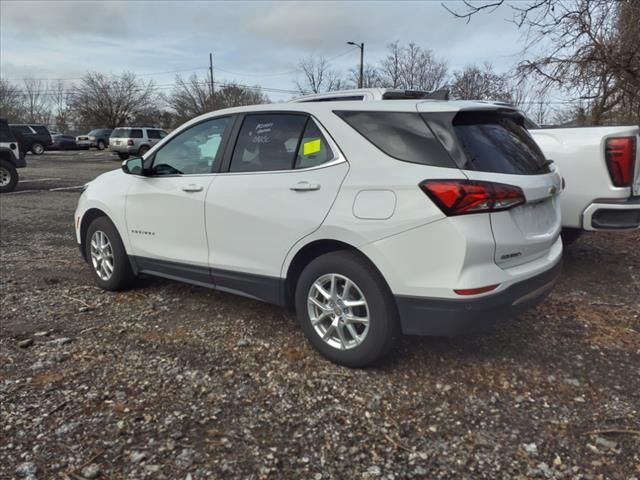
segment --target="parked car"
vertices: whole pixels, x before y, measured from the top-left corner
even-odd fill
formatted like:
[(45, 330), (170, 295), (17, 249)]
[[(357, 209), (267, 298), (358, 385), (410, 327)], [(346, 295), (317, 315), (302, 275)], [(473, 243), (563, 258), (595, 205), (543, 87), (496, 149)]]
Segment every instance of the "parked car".
[(640, 142), (640, 127), (636, 126), (551, 128), (539, 128), (532, 121), (526, 125), (547, 158), (554, 160), (566, 181), (566, 187), (562, 197), (562, 208), (563, 238), (567, 244), (574, 242), (585, 231), (631, 230), (640, 228)]
[(43, 125), (25, 124), (10, 124), (9, 127), (15, 132), (13, 133), (19, 132), (23, 140), (25, 151), (29, 151), (36, 155), (42, 155), (46, 148), (50, 147), (53, 143), (51, 135), (47, 127)]
[(13, 191), (18, 183), (19, 177), (17, 169), (26, 167), (25, 154), (21, 147), (19, 140), (9, 127), (6, 119), (0, 119), (0, 193), (5, 193)]
[(115, 153), (123, 160), (127, 159), (131, 154), (138, 155), (144, 155), (151, 147), (155, 145), (163, 138), (167, 135), (167, 132), (160, 128), (140, 127), (124, 127), (116, 128), (112, 133), (110, 139), (110, 150)]
[(75, 214), (76, 240), (98, 286), (109, 291), (127, 288), (137, 275), (152, 275), (208, 287), (294, 308), (303, 330), (314, 347), (332, 361), (349, 366), (365, 366), (391, 351), (400, 334), (453, 335), (481, 329), (526, 310), (544, 299), (559, 275), (562, 255), (560, 207), (561, 178), (523, 126), (523, 116), (516, 110), (484, 103), (411, 100), (360, 102), (318, 102), (240, 107), (208, 113), (183, 125), (141, 157), (123, 162), (122, 169), (104, 174), (89, 183), (80, 198)]
[[(640, 126), (590, 127), (573, 127), (569, 128), (541, 127), (525, 117), (525, 125), (542, 150), (546, 157), (557, 164), (566, 184), (561, 203), (562, 219), (562, 237), (566, 244), (574, 243), (584, 231), (634, 230), (640, 228)], [(299, 97), (293, 102), (363, 101), (399, 99), (431, 98), (442, 93), (378, 88), (330, 92)], [(492, 102), (497, 106), (511, 107), (506, 103)]]
[(88, 149), (93, 147), (99, 150), (103, 150), (109, 146), (109, 140), (110, 136), (113, 131), (112, 129), (93, 129), (88, 134), (75, 137), (78, 148)]
[(50, 150), (68, 150), (77, 149), (76, 140), (74, 136), (64, 134), (60, 132), (50, 131), (53, 144), (47, 148)]

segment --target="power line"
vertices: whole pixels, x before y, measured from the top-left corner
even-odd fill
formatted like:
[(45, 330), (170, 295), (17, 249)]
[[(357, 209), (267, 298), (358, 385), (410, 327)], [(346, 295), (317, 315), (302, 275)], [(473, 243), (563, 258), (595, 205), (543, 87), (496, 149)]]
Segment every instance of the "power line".
[[(26, 77), (24, 78), (4, 78), (5, 80), (12, 81), (25, 81), (30, 80), (53, 81), (61, 81), (82, 80), (84, 77), (66, 78), (50, 78), (42, 77), (38, 78), (36, 77)], [(138, 74), (136, 72), (136, 76), (150, 76), (167, 74), (176, 73), (180, 73), (194, 71), (204, 70), (209, 67), (195, 67), (197, 68), (192, 68), (177, 70), (159, 72), (155, 72)], [(115, 76), (118, 74), (104, 74), (107, 76)]]

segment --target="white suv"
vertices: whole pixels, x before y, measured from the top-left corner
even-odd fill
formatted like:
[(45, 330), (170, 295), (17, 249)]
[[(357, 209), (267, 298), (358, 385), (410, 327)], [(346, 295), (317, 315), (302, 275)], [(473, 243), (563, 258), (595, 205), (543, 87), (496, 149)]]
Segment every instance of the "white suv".
[(480, 329), (535, 305), (547, 294), (559, 274), (561, 259), (559, 196), (562, 180), (522, 126), (523, 118), (517, 111), (490, 104), (425, 100), (389, 100), (365, 102), (345, 101), (252, 106), (223, 110), (200, 116), (177, 129), (144, 156), (124, 162), (121, 170), (109, 172), (90, 182), (80, 198), (75, 217), (77, 240), (99, 287), (113, 291), (127, 287), (137, 275), (153, 275), (218, 289), (293, 308), (310, 343), (329, 359), (348, 366), (365, 366), (390, 351), (400, 334), (451, 335)]

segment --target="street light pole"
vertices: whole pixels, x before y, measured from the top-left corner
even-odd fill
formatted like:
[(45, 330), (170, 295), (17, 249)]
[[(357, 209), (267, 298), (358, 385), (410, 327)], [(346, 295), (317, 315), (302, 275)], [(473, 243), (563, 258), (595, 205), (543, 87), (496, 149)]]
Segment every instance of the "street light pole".
[(364, 58), (364, 42), (360, 43), (352, 42), (350, 41), (346, 43), (350, 45), (356, 46), (361, 49), (360, 50), (360, 73), (359, 77), (358, 88), (363, 88), (363, 80)]

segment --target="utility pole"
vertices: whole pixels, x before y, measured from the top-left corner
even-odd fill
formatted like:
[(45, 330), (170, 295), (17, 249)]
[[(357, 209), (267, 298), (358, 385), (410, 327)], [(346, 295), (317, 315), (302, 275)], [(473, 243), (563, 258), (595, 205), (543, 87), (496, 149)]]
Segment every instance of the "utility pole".
[(358, 43), (350, 41), (346, 43), (350, 45), (356, 46), (361, 49), (360, 50), (360, 72), (358, 84), (358, 88), (363, 88), (363, 84), (364, 80), (363, 78), (364, 60), (364, 42), (362, 43)]
[(210, 90), (212, 109), (213, 110), (215, 109), (214, 92), (214, 87), (213, 66), (213, 58), (212, 53), (209, 54), (210, 66)]

